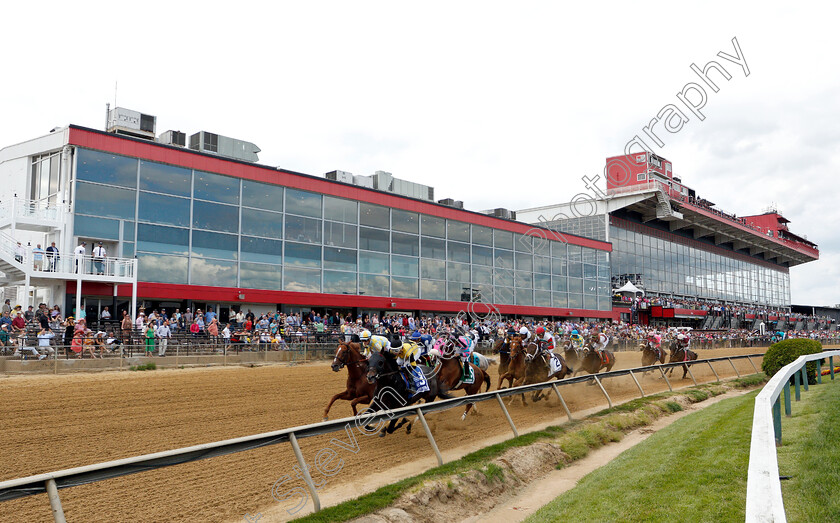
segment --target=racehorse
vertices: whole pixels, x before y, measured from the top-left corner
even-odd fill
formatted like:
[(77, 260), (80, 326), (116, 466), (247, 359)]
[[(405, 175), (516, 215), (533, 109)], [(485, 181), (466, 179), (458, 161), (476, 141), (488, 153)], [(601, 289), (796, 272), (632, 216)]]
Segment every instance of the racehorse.
[(334, 372), (339, 372), (343, 367), (347, 367), (348, 373), (345, 391), (335, 394), (326, 406), (323, 416), (323, 421), (327, 421), (330, 409), (334, 402), (339, 399), (349, 401), (354, 416), (358, 415), (356, 405), (360, 403), (370, 403), (373, 397), (376, 386), (368, 382), (365, 375), (368, 365), (367, 360), (361, 352), (361, 348), (359, 343), (340, 340), (331, 367)]
[[(525, 357), (527, 364), (525, 384), (538, 383), (554, 379), (561, 380), (574, 372), (572, 368), (567, 365), (564, 358), (556, 354), (554, 355), (560, 362), (560, 369), (553, 374), (549, 374), (550, 364), (545, 354), (540, 352), (537, 343), (530, 342), (526, 348), (526, 353)], [(548, 393), (544, 390), (537, 390), (532, 397), (533, 402), (538, 402), (544, 397), (548, 397)]]
[[(429, 391), (411, 395), (407, 385), (401, 374), (401, 370), (394, 356), (387, 352), (375, 352), (369, 357), (366, 378), (369, 384), (375, 384), (376, 388), (370, 410), (374, 412), (378, 410), (389, 410), (413, 404), (422, 399), (426, 402), (430, 402), (437, 398), (446, 399), (451, 399), (433, 369), (420, 365), (419, 367), (425, 376), (429, 387)], [(392, 419), (386, 428), (380, 432), (380, 437), (390, 434), (407, 423), (406, 433), (410, 433), (412, 424), (404, 417), (399, 419)], [(382, 393), (386, 388), (396, 394), (396, 398), (393, 393)]]
[(590, 344), (586, 349), (583, 357), (580, 363), (580, 369), (590, 374), (596, 374), (602, 369), (606, 369), (606, 372), (609, 372), (615, 364), (615, 357), (612, 352), (606, 349), (602, 349), (603, 356)]
[[(499, 374), (500, 376), (507, 371), (510, 363), (510, 353), (509, 338), (499, 338), (494, 344), (492, 348), (492, 353), (494, 354), (499, 353)], [(504, 348), (506, 343), (508, 344), (507, 348)]]
[(581, 351), (582, 350), (576, 349), (570, 340), (564, 344), (564, 360), (571, 369), (577, 369), (572, 371), (572, 377), (582, 370), (580, 363), (582, 358)]
[[(438, 378), (447, 391), (464, 390), (468, 396), (480, 393), (482, 384), (485, 384), (485, 392), (490, 390), (491, 382), (491, 376), (485, 371), (494, 360), (488, 359), (474, 352), (466, 363), (472, 371), (474, 378), (471, 384), (466, 383), (461, 379), (463, 375), (462, 368), (459, 363), (453, 340), (447, 339), (442, 350), (436, 347), (432, 349), (431, 353), (438, 361), (438, 366), (434, 367)], [(472, 403), (468, 403), (461, 418), (462, 422), (474, 406)], [(479, 361), (478, 366), (473, 361)]]
[[(640, 350), (642, 350), (642, 366), (653, 366), (658, 360), (660, 364), (665, 364), (666, 355), (666, 351), (660, 348), (653, 347), (648, 341), (640, 346)], [(652, 371), (644, 371), (646, 373)]]
[[(696, 353), (681, 346), (678, 341), (674, 340), (671, 345), (671, 351), (669, 363), (678, 362), (687, 362), (697, 360), (698, 356)], [(688, 366), (684, 363), (682, 366), (684, 373), (682, 379), (685, 379), (688, 372)], [(674, 367), (672, 367), (666, 372), (670, 375), (673, 373)]]
[(503, 381), (508, 380), (508, 388), (515, 386), (521, 385), (524, 380), (526, 368), (527, 364), (525, 360), (525, 349), (522, 344), (522, 337), (518, 335), (510, 338), (509, 343), (510, 354), (507, 367), (503, 373), (500, 363), (500, 368), (499, 389), (503, 389)]

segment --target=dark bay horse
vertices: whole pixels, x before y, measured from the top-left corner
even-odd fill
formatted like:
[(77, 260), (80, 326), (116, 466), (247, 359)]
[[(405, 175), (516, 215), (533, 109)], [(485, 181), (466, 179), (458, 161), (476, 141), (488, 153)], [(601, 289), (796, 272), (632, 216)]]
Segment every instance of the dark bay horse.
[[(433, 353), (437, 358), (438, 364), (435, 368), (439, 381), (447, 391), (464, 390), (468, 396), (481, 392), (482, 383), (485, 385), (485, 392), (488, 391), (491, 385), (491, 377), (486, 371), (471, 362), (466, 362), (473, 373), (474, 379), (472, 384), (467, 384), (461, 380), (463, 374), (461, 365), (458, 360), (459, 356), (452, 356), (456, 352), (451, 348), (446, 348), (442, 352), (436, 349), (432, 349)], [(464, 421), (469, 412), (474, 406), (472, 403), (468, 403), (461, 418)], [(452, 343), (451, 339), (446, 343)]]
[[(642, 366), (653, 366), (657, 361), (661, 364), (665, 364), (666, 352), (664, 349), (654, 347), (648, 342), (647, 342), (639, 346), (642, 353)], [(646, 373), (652, 371), (644, 371)]]
[(582, 359), (580, 362), (580, 369), (590, 374), (595, 374), (599, 372), (604, 368), (607, 373), (611, 370), (615, 363), (615, 357), (612, 352), (606, 349), (602, 349), (603, 356), (590, 344), (585, 351)]
[[(556, 354), (555, 355), (560, 362), (560, 369), (550, 375), (550, 365), (549, 358), (545, 354), (541, 354), (536, 343), (531, 342), (527, 345), (525, 357), (527, 364), (526, 378), (524, 384), (540, 383), (554, 379), (561, 380), (574, 372), (572, 368), (567, 365), (564, 358)], [(547, 390), (539, 390), (534, 393), (532, 400), (536, 403), (548, 395)]]
[(335, 394), (326, 406), (323, 416), (323, 421), (327, 421), (330, 409), (334, 402), (339, 399), (349, 401), (353, 412), (353, 416), (357, 416), (357, 404), (362, 403), (366, 404), (371, 402), (376, 386), (367, 381), (366, 374), (368, 364), (367, 360), (361, 352), (361, 348), (359, 343), (340, 341), (331, 367), (334, 372), (339, 372), (343, 367), (347, 367), (348, 375), (345, 391)]
[[(678, 341), (673, 341), (671, 345), (671, 351), (669, 363), (678, 362), (688, 362), (697, 360), (698, 356), (696, 353), (684, 347), (682, 347)], [(688, 366), (684, 363), (682, 366), (684, 373), (682, 379), (685, 379), (688, 372)], [(674, 367), (672, 367), (666, 372), (670, 375), (673, 373)]]
[(580, 349), (575, 348), (571, 341), (567, 341), (563, 346), (564, 354), (564, 359), (568, 366), (573, 369), (572, 374), (573, 376), (582, 371), (580, 363), (584, 352)]
[(510, 344), (509, 346), (510, 339), (506, 337), (507, 338), (501, 338), (496, 341), (492, 347), (492, 353), (494, 354), (499, 353), (499, 374), (500, 376), (507, 371), (510, 363)]
[[(373, 411), (394, 409), (413, 404), (421, 400), (430, 402), (437, 398), (446, 399), (451, 399), (435, 374), (433, 369), (422, 365), (418, 366), (423, 372), (426, 377), (430, 390), (422, 393), (411, 395), (406, 384), (401, 375), (401, 370), (394, 356), (389, 353), (374, 352), (369, 358), (366, 378), (369, 383), (375, 384), (376, 388), (373, 401), (369, 410)], [(407, 432), (410, 433), (411, 424), (406, 417), (398, 419), (391, 419), (387, 427), (380, 432), (380, 437), (390, 434), (408, 422)]]

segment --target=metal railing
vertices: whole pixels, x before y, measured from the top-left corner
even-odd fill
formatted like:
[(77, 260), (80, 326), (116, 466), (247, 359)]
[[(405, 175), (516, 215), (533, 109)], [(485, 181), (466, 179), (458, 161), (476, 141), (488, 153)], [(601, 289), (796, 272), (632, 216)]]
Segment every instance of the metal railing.
[(747, 482), (746, 509), (746, 522), (761, 521), (785, 522), (786, 518), (779, 475), (776, 445), (781, 444), (782, 430), (781, 402), (783, 392), (785, 416), (791, 417), (791, 394), (790, 379), (794, 377), (795, 398), (798, 402), (800, 398), (800, 385), (808, 391), (808, 378), (805, 364), (812, 361), (817, 361), (817, 383), (821, 383), (821, 360), (829, 358), (830, 378), (834, 380), (834, 356), (840, 356), (840, 351), (834, 350), (815, 354), (803, 355), (777, 372), (756, 396), (755, 401)]
[[(58, 490), (150, 470), (255, 449), (286, 442), (290, 443), (317, 512), (321, 508), (317, 490), (309, 473), (309, 466), (303, 458), (297, 439), (344, 431), (354, 427), (361, 430), (375, 423), (379, 427), (389, 420), (415, 416), (419, 418), (439, 465), (443, 465), (443, 459), (424, 415), (485, 401), (496, 401), (516, 438), (520, 434), (501, 398), (552, 388), (570, 421), (574, 419), (559, 389), (563, 386), (593, 381), (606, 397), (609, 407), (614, 405), (601, 380), (630, 375), (642, 398), (646, 395), (635, 373), (650, 371), (659, 371), (671, 392), (673, 388), (665, 373), (665, 369), (683, 366), (681, 362), (608, 372), (522, 386), (394, 409), (375, 412), (366, 411), (357, 416), (209, 443), (42, 474), (0, 482), (0, 502), (47, 492), (55, 522), (65, 522)], [(714, 358), (687, 362), (688, 372), (693, 383), (698, 385), (690, 367), (707, 364), (718, 381), (720, 377), (711, 363), (727, 361), (738, 376), (742, 376), (732, 361), (745, 359), (758, 371), (751, 358), (763, 357), (763, 353), (737, 356)], [(366, 433), (378, 432), (378, 428), (373, 431), (365, 429)]]

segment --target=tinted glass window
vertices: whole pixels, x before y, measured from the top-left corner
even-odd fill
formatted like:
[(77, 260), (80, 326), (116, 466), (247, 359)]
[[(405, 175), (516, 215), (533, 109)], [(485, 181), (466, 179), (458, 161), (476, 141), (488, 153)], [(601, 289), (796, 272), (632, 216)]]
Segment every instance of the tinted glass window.
[(245, 261), (276, 264), (280, 264), (282, 260), (282, 242), (278, 240), (241, 236), (241, 259)]
[(419, 231), (419, 215), (416, 213), (396, 209), (392, 209), (392, 228), (393, 230), (417, 234)]
[(482, 247), (473, 245), (472, 250), (472, 262), (475, 264), (493, 266), (493, 250), (488, 247)]
[(357, 267), (357, 251), (352, 249), (340, 248), (336, 248), (324, 247), (324, 268), (326, 269), (350, 271), (356, 271)]
[(140, 189), (178, 196), (190, 197), (192, 172), (188, 169), (180, 167), (141, 160), (140, 163)]
[(360, 227), (359, 232), (359, 248), (362, 249), (384, 252), (389, 252), (390, 250), (389, 234), (388, 230), (374, 229), (364, 227)]
[(469, 244), (460, 243), (449, 241), (447, 244), (447, 258), (452, 261), (457, 261), (466, 263), (470, 263), (470, 248)]
[(320, 292), (321, 274), (321, 270), (304, 269), (298, 268), (284, 267), (284, 290), (298, 292)]
[(74, 219), (74, 235), (94, 239), (108, 239), (119, 240), (119, 228), (120, 222), (117, 220), (113, 220), (76, 215)]
[(77, 155), (77, 179), (127, 187), (136, 188), (138, 160), (116, 155), (83, 149), (79, 149)]
[(513, 233), (508, 231), (494, 230), (494, 245), (496, 248), (513, 249)]
[(421, 280), (421, 296), (423, 299), (442, 300), (446, 300), (446, 283), (441, 281), (424, 280)]
[(239, 233), (239, 208), (234, 206), (198, 201), (194, 200), (193, 205), (193, 228), (235, 233)]
[(433, 279), (444, 280), (446, 268), (445, 262), (440, 260), (422, 259), (421, 262), (421, 278), (426, 279)]
[(238, 248), (238, 237), (234, 235), (194, 230), (192, 233), (192, 247), (191, 249), (193, 256), (229, 259), (236, 259)]
[(168, 283), (187, 284), (187, 278), (188, 258), (184, 257), (162, 256), (155, 254), (149, 254), (137, 253), (138, 265), (138, 278), (142, 281)]
[(515, 286), (518, 288), (533, 288), (532, 273), (524, 271), (514, 271), (514, 276)]
[(194, 197), (198, 199), (206, 200), (223, 203), (235, 204), (239, 204), (240, 186), (240, 180), (238, 179), (211, 173), (195, 171), (194, 188)]
[(470, 242), (470, 225), (466, 223), (449, 220), (447, 224), (448, 235), (448, 239), (466, 242)]
[(391, 294), (393, 297), (412, 298), (418, 298), (418, 280), (414, 278), (393, 277), (391, 280)]
[(388, 276), (380, 276), (364, 274), (359, 274), (359, 294), (377, 296), (389, 296), (389, 280)]
[(357, 274), (348, 272), (334, 272), (325, 270), (323, 274), (323, 292), (335, 294), (357, 294)]
[(244, 288), (269, 289), (280, 290), (282, 283), (282, 271), (280, 266), (274, 265), (268, 265), (253, 263), (246, 263), (244, 262), (240, 264), (240, 286)]
[(286, 242), (285, 244), (284, 265), (288, 266), (311, 267), (321, 267), (321, 247), (319, 246)]
[(392, 256), (391, 263), (391, 274), (395, 276), (416, 277), (418, 276), (419, 268), (419, 259), (410, 257), (400, 256)]
[(496, 249), (494, 249), (494, 266), (499, 267), (510, 269), (514, 268), (514, 259), (513, 252), (511, 251)]
[(371, 273), (374, 274), (389, 274), (390, 270), (389, 257), (387, 254), (381, 254), (361, 251), (359, 254), (359, 272)]
[(534, 271), (541, 273), (551, 273), (551, 259), (547, 257), (539, 256), (534, 256)]
[(201, 285), (219, 287), (236, 287), (237, 283), (237, 263), (232, 261), (225, 261), (197, 258), (190, 259), (190, 283), (194, 285)]
[(303, 242), (317, 243), (321, 243), (321, 230), (322, 224), (322, 220), (289, 215), (285, 215), (285, 238), (291, 240)]
[(143, 224), (138, 224), (138, 235), (137, 250), (184, 255), (188, 255), (189, 235), (189, 230), (170, 227), (158, 226)]
[(533, 270), (533, 255), (517, 252), (515, 258), (516, 263), (515, 268), (522, 271), (529, 271), (529, 272)]
[(446, 232), (446, 223), (445, 219), (426, 215), (421, 215), (421, 231), (424, 236), (431, 236), (439, 238), (445, 238)]
[(276, 213), (257, 210), (254, 209), (242, 208), (242, 234), (267, 237), (272, 238), (283, 238), (283, 215)]
[(357, 226), (349, 224), (325, 221), (324, 224), (324, 245), (354, 248), (357, 246)]
[(100, 217), (120, 218), (134, 220), (136, 190), (124, 189), (77, 182), (76, 187), (76, 201), (75, 212), (79, 214), (85, 214)]
[(365, 203), (361, 203), (360, 208), (359, 221), (360, 225), (364, 225), (388, 230), (390, 226), (389, 208)]
[(472, 243), (482, 245), (489, 246), (493, 246), (493, 233), (492, 229), (483, 226), (473, 225), (472, 228)]
[(450, 281), (469, 282), (471, 279), (470, 270), (470, 266), (467, 264), (449, 262), (447, 265), (448, 272), (447, 273), (447, 280)]
[(445, 240), (432, 238), (422, 237), (422, 243), (421, 254), (423, 257), (444, 260), (446, 259), (446, 244)]
[(519, 234), (515, 239), (514, 244), (516, 252), (521, 252), (531, 254), (533, 254), (533, 237)]
[(283, 187), (275, 185), (256, 182), (248, 180), (242, 180), (242, 205), (244, 206), (267, 210), (282, 211), (284, 203), (284, 191)]
[(185, 198), (179, 198), (150, 193), (140, 192), (138, 206), (138, 220), (154, 223), (167, 224), (185, 227), (189, 227), (190, 223), (190, 200)]
[(485, 267), (473, 265), (472, 268), (472, 282), (480, 284), (493, 284), (493, 269), (490, 267)]
[(392, 235), (392, 252), (396, 254), (401, 254), (413, 256), (419, 256), (419, 237), (414, 235), (399, 233), (395, 231)]
[(332, 220), (340, 222), (356, 224), (358, 219), (358, 203), (354, 201), (326, 196), (324, 196), (324, 218), (328, 220)]
[(288, 213), (319, 218), (321, 217), (321, 196), (320, 194), (292, 189), (286, 189), (286, 212)]

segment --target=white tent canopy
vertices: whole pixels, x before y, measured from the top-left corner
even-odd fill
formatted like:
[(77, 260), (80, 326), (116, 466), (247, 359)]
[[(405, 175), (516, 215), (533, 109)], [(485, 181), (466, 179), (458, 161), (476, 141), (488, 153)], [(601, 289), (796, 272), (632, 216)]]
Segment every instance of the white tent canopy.
[(644, 297), (645, 292), (634, 285), (632, 282), (629, 281), (619, 288), (614, 291), (616, 293), (630, 293), (634, 294), (641, 293)]

